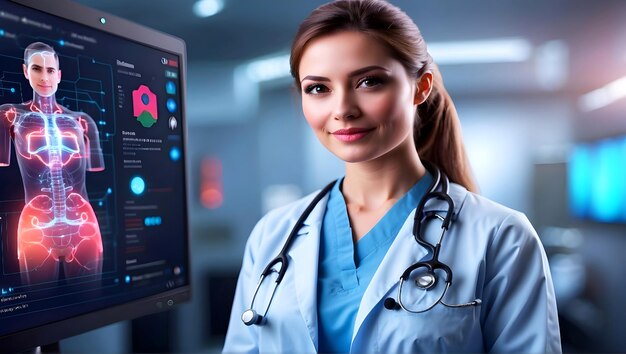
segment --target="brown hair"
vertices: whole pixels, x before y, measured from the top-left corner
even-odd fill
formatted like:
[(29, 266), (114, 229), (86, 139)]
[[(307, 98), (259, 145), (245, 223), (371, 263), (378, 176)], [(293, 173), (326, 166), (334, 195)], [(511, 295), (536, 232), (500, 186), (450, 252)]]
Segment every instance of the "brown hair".
[(431, 72), (433, 76), (432, 90), (427, 101), (418, 106), (414, 127), (414, 137), (418, 153), (422, 159), (432, 162), (444, 171), (452, 181), (462, 185), (475, 193), (476, 188), (463, 144), (459, 118), (451, 99), (443, 84), (442, 77), (427, 50), (426, 44), (417, 26), (408, 15), (398, 8), (382, 0), (338, 0), (318, 7), (302, 22), (292, 45), (290, 62), (291, 72), (298, 86), (299, 82), (299, 64), (308, 43), (314, 39), (327, 35), (343, 31), (357, 31), (370, 36), (386, 46), (407, 71), (417, 78), (426, 72)]

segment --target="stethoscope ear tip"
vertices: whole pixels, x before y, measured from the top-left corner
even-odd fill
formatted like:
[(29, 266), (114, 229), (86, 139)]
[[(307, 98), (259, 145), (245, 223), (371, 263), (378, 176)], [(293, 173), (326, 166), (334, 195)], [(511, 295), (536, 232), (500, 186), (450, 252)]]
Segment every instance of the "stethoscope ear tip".
[(390, 297), (389, 297), (384, 300), (384, 307), (389, 310), (395, 310), (400, 309), (400, 306), (396, 300)]

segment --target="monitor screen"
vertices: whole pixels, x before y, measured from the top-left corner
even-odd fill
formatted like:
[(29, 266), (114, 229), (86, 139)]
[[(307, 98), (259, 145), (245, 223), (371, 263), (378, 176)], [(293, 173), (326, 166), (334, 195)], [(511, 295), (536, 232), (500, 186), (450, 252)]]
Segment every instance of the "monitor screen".
[(185, 46), (182, 40), (67, 1), (2, 0), (0, 7), (0, 349), (14, 350), (46, 344), (109, 323), (169, 308), (189, 297), (189, 277), (187, 203), (185, 164)]
[(624, 180), (626, 173), (626, 136), (624, 137), (617, 137), (575, 144), (571, 151), (568, 166), (569, 209), (573, 216), (577, 218), (606, 223), (626, 223), (626, 184)]

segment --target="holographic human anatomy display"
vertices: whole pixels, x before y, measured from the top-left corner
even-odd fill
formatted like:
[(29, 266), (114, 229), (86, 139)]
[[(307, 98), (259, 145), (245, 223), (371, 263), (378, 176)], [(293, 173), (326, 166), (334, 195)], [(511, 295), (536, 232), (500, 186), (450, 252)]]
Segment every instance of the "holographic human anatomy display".
[(85, 183), (85, 171), (103, 171), (104, 165), (97, 127), (92, 118), (85, 114), (71, 111), (56, 103), (55, 95), (61, 76), (58, 57), (53, 48), (43, 43), (38, 42), (30, 45), (25, 49), (23, 71), (34, 91), (33, 100), (20, 104), (5, 104), (0, 107), (0, 166), (8, 166), (10, 162), (11, 139), (15, 148), (25, 193), (25, 205), (21, 212), (17, 230), (17, 254), (23, 283), (31, 284), (58, 280), (61, 265), (67, 279), (84, 275), (100, 275), (102, 271), (103, 246), (99, 225), (93, 209), (88, 200)]

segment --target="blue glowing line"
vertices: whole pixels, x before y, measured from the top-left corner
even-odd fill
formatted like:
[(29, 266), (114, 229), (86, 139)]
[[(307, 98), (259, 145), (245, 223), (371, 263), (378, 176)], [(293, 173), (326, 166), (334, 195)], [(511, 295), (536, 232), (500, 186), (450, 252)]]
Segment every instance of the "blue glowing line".
[(93, 93), (99, 95), (103, 95), (106, 93), (102, 91), (89, 90), (80, 88), (76, 88), (75, 90), (60, 89), (57, 91), (63, 91), (70, 92), (74, 93), (75, 92), (87, 94), (88, 93)]
[(92, 100), (86, 100), (76, 99), (68, 97), (64, 97), (59, 100), (59, 101), (63, 102), (64, 101), (67, 99), (68, 101), (81, 102), (87, 103), (95, 105), (98, 109), (98, 110), (102, 111), (102, 109), (100, 105), (96, 102)]

